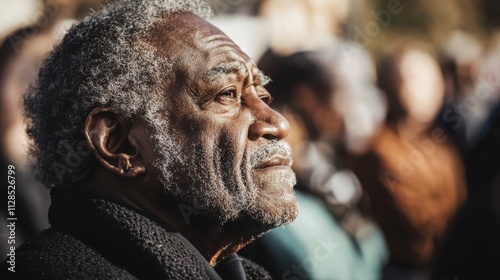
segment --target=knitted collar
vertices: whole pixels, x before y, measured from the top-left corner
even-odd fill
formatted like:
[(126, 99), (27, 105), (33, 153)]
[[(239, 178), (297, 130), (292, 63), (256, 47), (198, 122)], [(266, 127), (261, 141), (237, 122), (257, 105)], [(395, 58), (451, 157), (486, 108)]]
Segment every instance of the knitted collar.
[(96, 249), (114, 264), (125, 268), (138, 278), (149, 279), (222, 279), (189, 241), (167, 224), (152, 216), (134, 209), (88, 193), (73, 194), (56, 190), (51, 190), (52, 202), (49, 212), (49, 220), (53, 228), (67, 233), (81, 240), (89, 246)]

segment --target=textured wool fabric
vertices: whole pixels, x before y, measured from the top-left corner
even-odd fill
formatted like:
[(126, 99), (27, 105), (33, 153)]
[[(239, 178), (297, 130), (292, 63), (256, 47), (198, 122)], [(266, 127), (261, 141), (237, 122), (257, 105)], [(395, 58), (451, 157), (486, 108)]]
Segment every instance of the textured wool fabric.
[[(4, 261), (1, 273), (10, 278), (25, 279), (222, 279), (217, 273), (191, 244), (171, 227), (155, 217), (105, 199), (87, 194), (70, 194), (52, 190), (52, 204), (48, 213), (51, 227), (24, 244), (16, 252), (15, 274), (7, 271), (8, 264)], [(237, 256), (233, 256), (226, 262), (222, 262), (220, 266), (233, 266), (232, 268), (216, 267), (221, 271), (241, 271), (240, 275), (231, 274), (231, 279), (270, 279), (266, 271), (257, 265)]]

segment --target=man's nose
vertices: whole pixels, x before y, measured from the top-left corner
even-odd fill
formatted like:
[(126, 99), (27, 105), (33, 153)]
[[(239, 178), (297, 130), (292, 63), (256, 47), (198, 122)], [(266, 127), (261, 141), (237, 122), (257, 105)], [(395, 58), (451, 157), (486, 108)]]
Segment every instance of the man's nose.
[(251, 110), (254, 116), (255, 120), (250, 126), (249, 131), (249, 139), (255, 141), (262, 137), (268, 140), (281, 140), (287, 137), (289, 133), (289, 124), (285, 117), (284, 117), (279, 113), (271, 108), (262, 100), (258, 99), (257, 101), (253, 102)]

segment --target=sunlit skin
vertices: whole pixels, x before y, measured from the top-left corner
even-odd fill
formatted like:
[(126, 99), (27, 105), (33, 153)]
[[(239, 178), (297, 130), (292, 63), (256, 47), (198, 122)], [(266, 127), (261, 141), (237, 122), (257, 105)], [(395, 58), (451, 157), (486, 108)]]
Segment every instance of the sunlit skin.
[[(263, 87), (265, 80), (253, 61), (219, 30), (204, 20), (192, 14), (178, 14), (169, 17), (153, 28), (144, 40), (157, 48), (159, 57), (170, 57), (175, 75), (162, 85), (168, 97), (164, 115), (170, 122), (171, 130), (183, 145), (182, 151), (189, 153), (191, 148), (197, 146), (204, 149), (206, 157), (199, 162), (206, 162), (208, 178), (202, 183), (178, 171), (178, 183), (184, 186), (221, 189), (224, 193), (219, 199), (228, 203), (250, 203), (243, 208), (259, 207), (260, 211), (282, 215), (287, 223), (295, 218), (297, 208), (292, 186), (272, 178), (278, 178), (285, 182), (290, 182), (294, 175), (290, 167), (292, 158), (278, 154), (263, 161), (254, 167), (250, 166), (249, 155), (272, 142), (281, 142), (289, 134), (289, 125), (284, 117), (269, 107), (271, 96)], [(142, 119), (125, 118), (108, 108), (96, 108), (87, 118), (85, 132), (89, 143), (100, 164), (86, 185), (92, 191), (154, 215), (171, 225), (192, 243), (212, 265), (240, 249), (257, 235), (268, 230), (274, 226), (258, 224), (245, 209), (236, 219), (222, 225), (205, 216), (193, 216), (188, 224), (179, 210), (179, 202), (165, 194), (159, 180), (160, 172), (153, 162), (159, 158), (150, 137), (154, 132)]]

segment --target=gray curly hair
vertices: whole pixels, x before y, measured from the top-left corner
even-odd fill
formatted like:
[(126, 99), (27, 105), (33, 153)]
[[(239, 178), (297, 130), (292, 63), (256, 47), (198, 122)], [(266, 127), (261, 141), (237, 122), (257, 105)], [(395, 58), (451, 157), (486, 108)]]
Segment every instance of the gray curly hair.
[[(30, 149), (31, 163), (37, 177), (46, 187), (68, 187), (87, 176), (95, 165), (96, 160), (87, 145), (83, 131), (86, 118), (94, 108), (107, 106), (126, 116), (140, 116), (155, 128), (166, 124), (158, 124), (165, 101), (159, 85), (171, 74), (168, 58), (161, 59), (155, 54), (156, 48), (141, 40), (153, 25), (172, 13), (189, 12), (205, 18), (211, 15), (210, 7), (202, 0), (122, 0), (88, 16), (73, 26), (43, 64), (39, 72), (37, 80), (25, 97), (24, 101), (28, 135), (32, 141)], [(153, 139), (158, 142), (167, 139)], [(165, 136), (158, 135), (153, 137), (161, 138)]]

